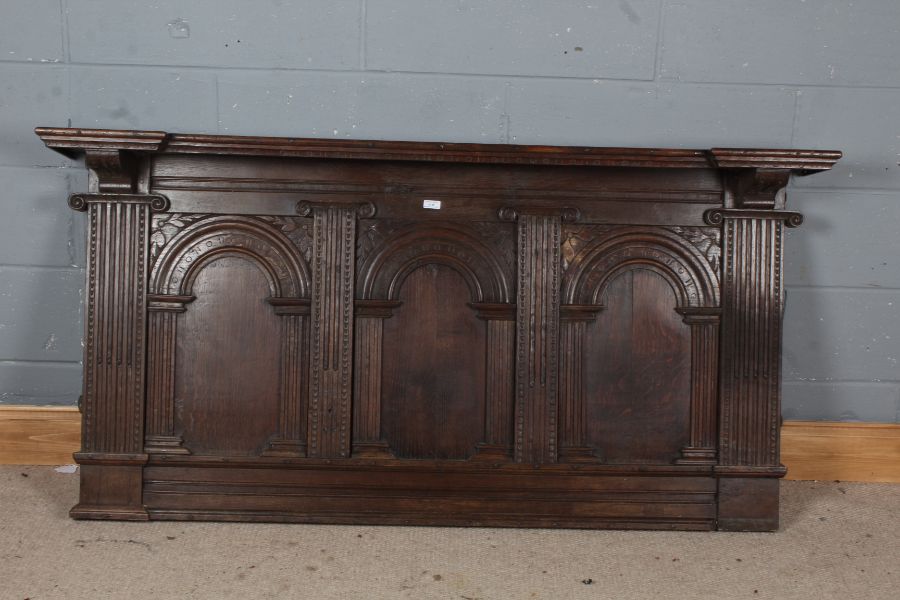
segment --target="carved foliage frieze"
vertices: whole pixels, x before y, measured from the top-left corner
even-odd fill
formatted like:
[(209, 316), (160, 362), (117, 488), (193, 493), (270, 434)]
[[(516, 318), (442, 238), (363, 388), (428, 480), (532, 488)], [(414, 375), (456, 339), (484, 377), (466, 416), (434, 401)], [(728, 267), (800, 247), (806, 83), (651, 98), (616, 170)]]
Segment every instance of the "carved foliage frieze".
[(362, 264), (396, 232), (414, 227), (417, 222), (405, 220), (360, 219), (358, 225), (356, 259), (358, 264)]
[(561, 249), (563, 270), (567, 270), (575, 258), (585, 246), (597, 237), (602, 235), (613, 229), (616, 226), (601, 224), (564, 224), (561, 235), (563, 240)]
[(272, 216), (260, 216), (256, 218), (271, 224), (287, 236), (294, 244), (300, 252), (306, 262), (309, 264), (312, 259), (313, 235), (313, 229), (312, 220), (308, 218), (274, 215)]
[(164, 246), (176, 235), (189, 225), (202, 219), (208, 215), (193, 213), (157, 213), (152, 216), (150, 242), (150, 255), (151, 267), (155, 262)]
[(667, 228), (671, 231), (681, 236), (693, 245), (706, 259), (711, 269), (716, 275), (717, 279), (720, 279), (721, 267), (721, 229), (717, 227), (678, 226)]

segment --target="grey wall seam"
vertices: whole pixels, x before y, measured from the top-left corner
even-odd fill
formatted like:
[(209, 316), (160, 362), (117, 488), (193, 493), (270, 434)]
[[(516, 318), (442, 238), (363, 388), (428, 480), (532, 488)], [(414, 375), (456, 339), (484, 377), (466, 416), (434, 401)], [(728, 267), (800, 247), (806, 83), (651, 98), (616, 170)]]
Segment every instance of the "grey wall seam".
[(504, 85), (503, 111), (502, 116), (505, 133), (503, 142), (509, 144), (512, 136), (511, 129), (510, 104), (511, 83), (508, 80)]
[(656, 37), (656, 45), (654, 58), (653, 75), (653, 81), (660, 81), (660, 68), (662, 61), (662, 53), (665, 49), (664, 42), (664, 23), (668, 0), (660, 0), (658, 10), (658, 17)]
[(359, 67), (361, 71), (366, 71), (366, 66), (367, 22), (367, 0), (360, 0), (359, 29)]
[(0, 263), (0, 269), (11, 270), (40, 271), (82, 271), (85, 269), (81, 266), (61, 265), (21, 264), (11, 263)]
[(216, 128), (216, 133), (222, 133), (221, 128), (222, 120), (221, 115), (220, 92), (220, 88), (219, 77), (218, 73), (214, 73), (213, 77), (215, 89), (215, 106)]
[(0, 358), (0, 366), (4, 365), (19, 364), (31, 364), (46, 365), (50, 366), (55, 365), (61, 365), (65, 366), (70, 365), (81, 365), (82, 361), (68, 360), (49, 360), (27, 359), (16, 359)]
[(63, 62), (68, 63), (70, 59), (69, 47), (68, 28), (67, 24), (68, 18), (68, 0), (59, 0), (61, 24), (61, 38), (63, 53)]
[(130, 71), (137, 69), (156, 70), (187, 70), (262, 73), (315, 73), (357, 75), (397, 75), (433, 77), (513, 79), (520, 80), (547, 80), (597, 82), (611, 82), (677, 85), (690, 85), (704, 87), (735, 87), (762, 88), (771, 87), (787, 91), (812, 90), (829, 90), (838, 89), (864, 91), (900, 91), (900, 85), (895, 86), (862, 84), (858, 85), (813, 83), (778, 83), (758, 81), (743, 81), (739, 82), (674, 78), (633, 78), (598, 76), (579, 76), (520, 74), (499, 72), (493, 73), (472, 73), (461, 71), (428, 71), (345, 68), (347, 69), (324, 68), (260, 67), (209, 65), (183, 65), (175, 63), (109, 63), (74, 61), (65, 62), (10, 60), (0, 58), (0, 65), (56, 66), (67, 65), (74, 67), (106, 69), (120, 69)]
[(795, 147), (795, 140), (799, 118), (800, 112), (800, 106), (801, 90), (794, 90), (794, 110), (791, 128), (791, 136), (790, 141), (791, 147)]

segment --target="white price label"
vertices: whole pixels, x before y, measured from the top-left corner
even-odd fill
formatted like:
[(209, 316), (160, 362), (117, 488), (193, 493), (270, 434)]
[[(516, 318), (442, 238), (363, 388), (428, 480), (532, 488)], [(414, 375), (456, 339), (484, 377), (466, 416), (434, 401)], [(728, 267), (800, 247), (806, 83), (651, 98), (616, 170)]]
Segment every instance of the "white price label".
[(439, 210), (441, 209), (441, 200), (425, 199), (422, 204), (422, 207), (426, 209)]

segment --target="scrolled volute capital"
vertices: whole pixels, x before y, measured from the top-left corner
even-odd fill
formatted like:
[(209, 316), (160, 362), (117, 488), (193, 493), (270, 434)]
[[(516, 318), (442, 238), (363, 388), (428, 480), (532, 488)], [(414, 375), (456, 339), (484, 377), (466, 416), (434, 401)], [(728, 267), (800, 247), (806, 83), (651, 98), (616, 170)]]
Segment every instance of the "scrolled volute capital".
[(803, 215), (800, 213), (794, 212), (786, 213), (785, 225), (788, 227), (793, 228), (799, 227), (803, 223), (804, 219)]
[(148, 204), (152, 212), (164, 212), (168, 210), (170, 206), (170, 202), (167, 197), (159, 194), (126, 194), (104, 193), (95, 194), (76, 193), (69, 195), (68, 202), (69, 207), (74, 210), (82, 212), (86, 211), (90, 203), (117, 203), (140, 204)]
[(575, 223), (581, 219), (581, 211), (575, 207), (562, 207), (506, 206), (499, 209), (497, 213), (498, 219), (502, 221), (513, 222), (517, 221), (521, 215), (559, 216), (561, 221), (567, 223)]
[(507, 206), (499, 209), (497, 213), (498, 219), (502, 221), (511, 222), (517, 221), (519, 216), (518, 211), (513, 207)]
[(363, 219), (372, 218), (377, 214), (377, 209), (374, 203), (370, 202), (355, 202), (351, 203), (343, 202), (337, 202), (333, 203), (325, 202), (313, 202), (304, 200), (297, 203), (295, 207), (295, 211), (298, 216), (304, 217), (308, 217), (312, 216), (314, 210), (318, 208), (327, 208), (331, 207), (338, 208), (348, 208), (353, 209), (357, 217)]
[(773, 210), (724, 209), (720, 208), (706, 210), (703, 215), (704, 221), (707, 225), (717, 226), (722, 224), (726, 218), (733, 219), (741, 218), (748, 219), (758, 219), (781, 220), (788, 228), (795, 228), (799, 226), (803, 223), (803, 215), (797, 212)]
[(68, 204), (70, 208), (76, 211), (82, 212), (86, 211), (88, 207), (88, 202), (85, 194), (71, 194), (68, 199)]

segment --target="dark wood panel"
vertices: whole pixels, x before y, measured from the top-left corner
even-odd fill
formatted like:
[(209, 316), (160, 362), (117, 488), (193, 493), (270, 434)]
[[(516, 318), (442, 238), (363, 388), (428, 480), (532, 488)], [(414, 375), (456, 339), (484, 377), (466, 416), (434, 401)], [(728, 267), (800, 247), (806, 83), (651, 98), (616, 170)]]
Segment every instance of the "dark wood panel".
[(789, 177), (829, 169), (841, 153), (816, 150), (592, 148), (222, 136), (38, 127), (44, 144), (72, 157), (82, 155), (91, 172), (90, 193), (70, 196), (70, 207), (89, 212), (85, 363), (80, 501), (70, 515), (90, 519), (164, 519), (553, 527), (766, 530), (778, 527), (779, 438), (783, 228), (800, 226), (803, 216), (785, 209)]
[(438, 264), (428, 264), (413, 271), (402, 284), (398, 299), (402, 303), (384, 323), (384, 346), (382, 392), (382, 428), (385, 439), (397, 457), (463, 459), (472, 456), (484, 430), (485, 398), (485, 363), (486, 325), (468, 305), (472, 298), (472, 291), (463, 277), (453, 268)]
[(352, 523), (445, 524), (476, 526), (507, 526), (595, 528), (712, 529), (715, 523), (715, 481), (708, 478), (684, 476), (630, 477), (527, 470), (512, 468), (467, 468), (419, 467), (413, 472), (370, 465), (336, 471), (324, 466), (286, 469), (150, 467), (146, 472), (144, 499), (153, 518), (161, 518)]
[(670, 284), (654, 271), (634, 268), (621, 274), (609, 282), (604, 299), (605, 309), (586, 327), (584, 360), (587, 439), (604, 461), (614, 463), (667, 463), (677, 459), (680, 451), (689, 441), (691, 341), (689, 328), (675, 310), (675, 296)]
[(280, 322), (266, 299), (270, 293), (268, 282), (257, 264), (243, 257), (223, 256), (208, 263), (197, 272), (193, 288), (196, 298), (180, 316), (177, 338), (178, 365), (176, 375), (176, 428), (181, 432), (185, 446), (194, 454), (229, 455), (257, 455), (264, 449), (270, 437), (278, 433), (280, 359)]
[[(377, 202), (380, 218), (434, 221), (447, 219), (494, 220), (499, 209), (513, 202), (522, 207), (577, 202), (584, 221), (629, 223), (702, 225), (703, 211), (721, 203), (722, 179), (714, 169), (648, 169), (549, 167), (523, 167), (492, 165), (435, 165), (407, 163), (360, 164), (352, 161), (311, 160), (300, 163), (286, 159), (239, 158), (224, 156), (162, 156), (155, 160), (149, 189), (170, 198), (172, 210), (227, 214), (267, 214), (292, 215), (297, 201), (327, 202), (335, 198)], [(425, 199), (441, 200), (441, 210), (422, 209)]]

